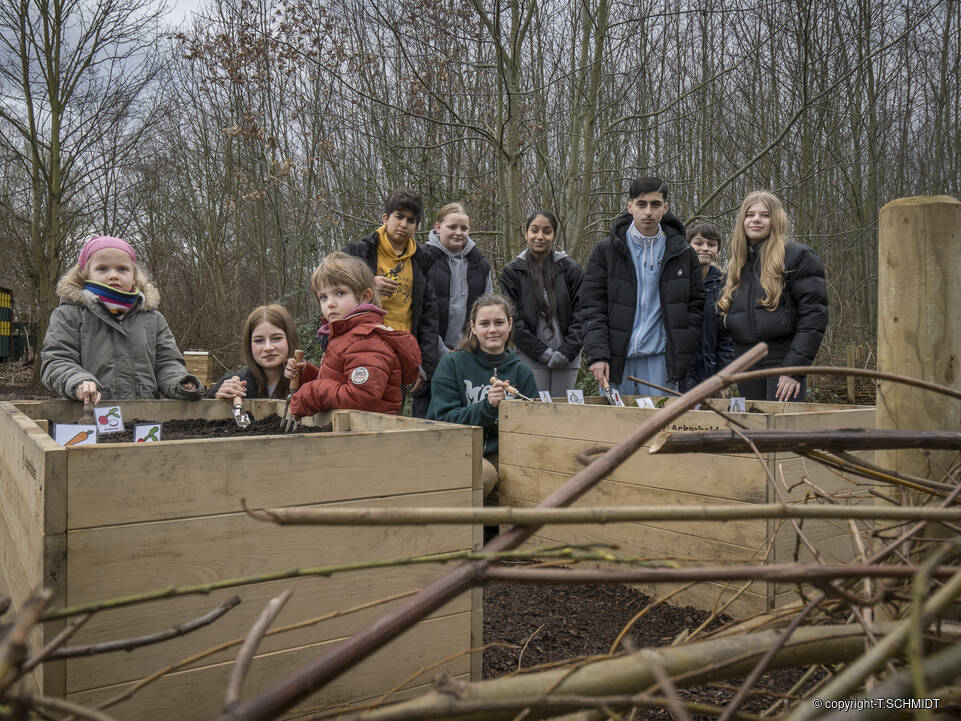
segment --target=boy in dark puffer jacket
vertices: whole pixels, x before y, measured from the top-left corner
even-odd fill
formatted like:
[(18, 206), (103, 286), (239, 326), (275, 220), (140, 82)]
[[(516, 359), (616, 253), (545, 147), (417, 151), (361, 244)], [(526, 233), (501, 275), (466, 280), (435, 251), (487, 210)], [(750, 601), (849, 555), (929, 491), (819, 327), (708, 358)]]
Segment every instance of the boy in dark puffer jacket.
[(420, 194), (410, 189), (402, 188), (391, 193), (386, 200), (381, 227), (360, 240), (350, 244), (344, 250), (348, 254), (362, 259), (375, 274), (375, 289), (383, 301), (383, 306), (387, 313), (385, 323), (395, 329), (410, 331), (418, 341), (422, 360), (419, 376), (411, 390), (415, 417), (424, 417), (427, 407), (425, 393), (438, 360), (437, 345), (438, 320), (435, 295), (428, 275), (434, 259), (415, 242), (414, 235), (420, 224), (424, 203)]
[(622, 395), (662, 395), (660, 390), (625, 380), (630, 375), (664, 386), (673, 385), (686, 376), (701, 339), (704, 290), (699, 261), (687, 242), (682, 224), (668, 212), (666, 187), (662, 179), (650, 177), (633, 180), (629, 190), (628, 212), (616, 218), (609, 236), (597, 245), (590, 256), (581, 290), (585, 356), (595, 378), (603, 388), (612, 383)]
[(720, 231), (712, 223), (705, 221), (696, 221), (687, 228), (686, 235), (689, 243), (697, 255), (701, 266), (705, 290), (705, 299), (701, 342), (686, 378), (679, 384), (679, 390), (685, 392), (712, 376), (731, 362), (734, 357), (734, 345), (725, 325), (721, 321), (716, 307), (723, 285), (723, 274), (714, 264), (718, 257), (721, 240)]

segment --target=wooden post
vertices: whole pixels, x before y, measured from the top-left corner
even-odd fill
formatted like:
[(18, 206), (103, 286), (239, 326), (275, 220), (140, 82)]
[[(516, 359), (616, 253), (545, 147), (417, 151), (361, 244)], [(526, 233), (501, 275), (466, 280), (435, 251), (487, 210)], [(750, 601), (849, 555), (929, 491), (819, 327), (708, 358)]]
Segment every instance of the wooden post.
[[(896, 199), (880, 210), (879, 238), (878, 369), (955, 387), (961, 389), (961, 313), (958, 306), (961, 295), (961, 202), (949, 196), (928, 196)], [(877, 391), (876, 427), (880, 429), (957, 430), (961, 427), (961, 403), (937, 394), (883, 381)], [(956, 454), (952, 452), (922, 453), (916, 449), (882, 453), (880, 460), (882, 464), (907, 473), (939, 480)]]

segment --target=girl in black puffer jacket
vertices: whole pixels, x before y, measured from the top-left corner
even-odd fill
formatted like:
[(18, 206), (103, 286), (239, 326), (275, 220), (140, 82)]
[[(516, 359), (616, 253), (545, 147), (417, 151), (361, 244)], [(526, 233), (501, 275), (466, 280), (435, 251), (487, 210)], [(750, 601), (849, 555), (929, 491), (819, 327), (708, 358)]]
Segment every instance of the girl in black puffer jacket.
[(514, 331), (518, 357), (532, 369), (539, 390), (550, 392), (552, 397), (562, 397), (575, 383), (580, 365), (582, 340), (580, 310), (580, 291), (583, 275), (581, 267), (564, 252), (556, 249), (557, 219), (551, 212), (540, 210), (528, 216), (525, 228), (527, 248), (503, 269), (501, 279), (502, 292), (515, 306)]
[[(767, 191), (754, 191), (746, 197), (740, 208), (731, 241), (731, 256), (727, 280), (718, 305), (735, 345), (737, 357), (759, 341), (767, 342), (769, 353), (756, 367), (760, 368), (811, 365), (818, 351), (827, 323), (827, 299), (824, 266), (813, 249), (787, 239), (787, 218), (781, 200)], [(806, 388), (805, 377), (782, 376), (740, 383), (738, 387), (740, 395), (753, 400), (804, 401)]]

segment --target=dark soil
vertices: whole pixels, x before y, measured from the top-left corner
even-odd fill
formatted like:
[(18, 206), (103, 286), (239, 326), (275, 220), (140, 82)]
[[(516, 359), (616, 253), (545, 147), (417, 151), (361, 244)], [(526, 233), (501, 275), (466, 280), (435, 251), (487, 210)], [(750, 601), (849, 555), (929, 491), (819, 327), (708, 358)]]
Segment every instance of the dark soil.
[(55, 399), (58, 397), (45, 388), (34, 388), (0, 384), (0, 401), (46, 400)]
[[(280, 416), (270, 416), (260, 420), (252, 420), (248, 428), (240, 428), (233, 419), (219, 420), (176, 420), (164, 422), (162, 430), (162, 440), (217, 438), (244, 436), (260, 436), (281, 434)], [(124, 423), (126, 430), (122, 433), (99, 434), (98, 443), (132, 442), (134, 424), (152, 422), (150, 421), (125, 419)], [(299, 425), (291, 433), (313, 433), (331, 431), (330, 426), (314, 427)]]
[[(633, 588), (620, 585), (591, 586), (585, 585), (556, 586), (491, 582), (484, 585), (484, 644), (500, 643), (512, 646), (491, 648), (484, 650), (483, 678), (494, 678), (528, 669), (586, 656), (608, 654), (615, 640), (630, 620), (655, 599)], [(707, 618), (707, 612), (690, 607), (681, 607), (662, 604), (650, 611), (633, 626), (628, 635), (635, 648), (666, 646), (685, 629), (693, 630)], [(680, 695), (687, 700), (722, 706), (732, 698), (742, 679), (733, 679), (728, 683), (679, 690)], [(756, 688), (785, 694), (804, 672), (791, 669), (763, 675)], [(751, 696), (742, 710), (759, 713), (772, 704), (778, 697), (761, 693)], [(658, 709), (638, 709), (635, 719), (671, 719), (669, 712)], [(691, 713), (692, 721), (717, 718)], [(709, 628), (717, 627), (727, 619), (713, 621)]]

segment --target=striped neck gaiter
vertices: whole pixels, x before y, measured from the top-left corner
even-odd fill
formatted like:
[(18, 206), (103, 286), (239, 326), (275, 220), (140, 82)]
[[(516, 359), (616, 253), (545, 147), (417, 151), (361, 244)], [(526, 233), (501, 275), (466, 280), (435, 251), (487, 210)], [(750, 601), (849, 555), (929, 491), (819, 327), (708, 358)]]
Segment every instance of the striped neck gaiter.
[(114, 317), (120, 320), (133, 308), (142, 297), (140, 290), (135, 287), (131, 292), (122, 291), (107, 285), (88, 280), (84, 284), (85, 289), (95, 294), (101, 302)]

